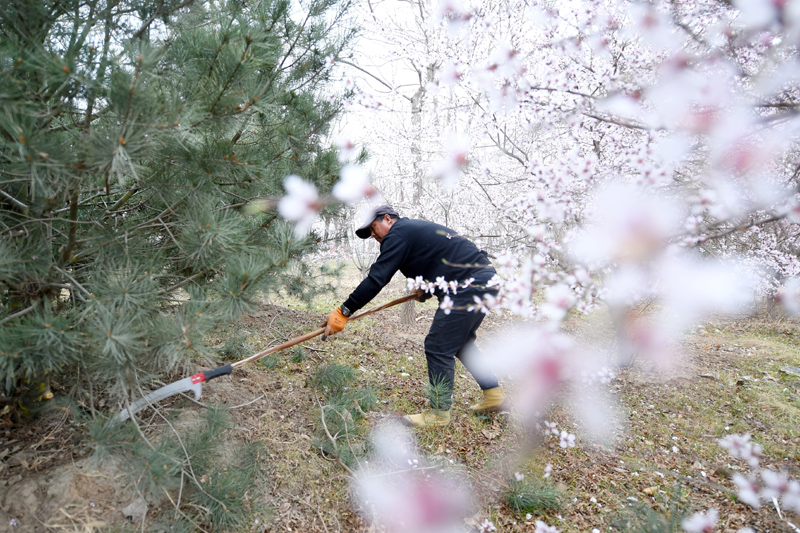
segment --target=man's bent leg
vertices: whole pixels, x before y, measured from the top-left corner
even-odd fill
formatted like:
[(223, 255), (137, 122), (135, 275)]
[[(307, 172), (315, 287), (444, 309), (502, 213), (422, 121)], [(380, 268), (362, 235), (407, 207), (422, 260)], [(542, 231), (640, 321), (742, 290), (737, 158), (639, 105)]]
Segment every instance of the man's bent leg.
[(454, 376), (455, 359), (461, 352), (464, 346), (475, 339), (475, 331), (483, 319), (483, 315), (462, 309), (453, 310), (448, 314), (439, 308), (436, 313), (429, 332), (425, 340), (425, 349), (428, 368), (429, 381), (432, 391), (440, 393), (431, 397), (431, 405), (433, 409), (450, 409)]
[[(476, 337), (475, 331), (473, 330), (466, 344), (457, 352), (456, 356), (476, 381), (482, 390), (492, 389), (498, 387), (499, 383), (495, 375), (482, 360), (483, 356), (482, 352), (478, 349), (475, 343)], [(476, 329), (480, 325), (480, 321), (475, 328)]]
[(477, 330), (483, 320), (484, 314), (478, 313), (479, 317), (470, 333), (468, 340), (459, 351), (456, 356), (470, 373), (479, 385), (483, 393), (481, 401), (471, 406), (470, 411), (475, 414), (501, 411), (507, 407), (505, 395), (494, 373), (490, 369), (483, 358), (483, 354), (478, 349), (475, 343)]

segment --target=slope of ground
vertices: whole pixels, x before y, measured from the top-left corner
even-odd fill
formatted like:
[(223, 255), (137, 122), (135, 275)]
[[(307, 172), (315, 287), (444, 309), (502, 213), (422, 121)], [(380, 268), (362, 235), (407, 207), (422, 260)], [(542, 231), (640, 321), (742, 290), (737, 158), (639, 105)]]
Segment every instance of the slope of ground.
[[(609, 408), (617, 414), (604, 442), (592, 442), (581, 433), (567, 391), (542, 417), (578, 436), (578, 446), (562, 450), (556, 437), (531, 439), (512, 412), (489, 417), (468, 416), (467, 406), (478, 399), (480, 391), (461, 366), (457, 369), (453, 423), (447, 428), (416, 431), (419, 459), (434, 458), (462, 465), (476, 497), (475, 513), (466, 522), (476, 528), (489, 519), (498, 531), (533, 531), (535, 519), (544, 521), (564, 531), (603, 531), (641, 504), (664, 515), (674, 503), (686, 511), (715, 508), (720, 511), (719, 531), (735, 531), (748, 525), (758, 531), (792, 531), (799, 517), (765, 506), (758, 511), (736, 501), (731, 476), (735, 471), (748, 472), (747, 464), (729, 457), (717, 441), (729, 433), (749, 433), (764, 447), (764, 466), (787, 471), (794, 478), (800, 477), (800, 379), (795, 371), (800, 365), (800, 329), (794, 323), (743, 321), (707, 324), (684, 339), (684, 365), (670, 375), (652, 373), (637, 361), (618, 371), (610, 386)], [(423, 340), (435, 310), (434, 303), (417, 304), (417, 318), (411, 326), (401, 326), (398, 308), (348, 324), (345, 332), (323, 343), (319, 337), (262, 364), (252, 364), (205, 385), (202, 403), (227, 405), (232, 416), (225, 438), (232, 441), (265, 443), (266, 454), (261, 458), (263, 506), (246, 517), (246, 531), (380, 531), (364, 521), (353, 506), (347, 470), (318, 448), (322, 400), (307, 383), (321, 365), (333, 361), (356, 369), (361, 381), (375, 389), (380, 405), (361, 423), (368, 424), (425, 407)], [(154, 531), (155, 518), (170, 515), (177, 494), (142, 502), (123, 464), (94, 470), (68, 411), (52, 411), (28, 426), (5, 419), (0, 438), (0, 530), (21, 531)], [(232, 329), (219, 332), (219, 345), (232, 336), (243, 338), (245, 356), (319, 327), (327, 311), (339, 300), (330, 297), (311, 308), (267, 303)], [(550, 479), (563, 496), (561, 509), (526, 514), (512, 511), (502, 500), (514, 472), (541, 479), (546, 465), (552, 465)], [(606, 326), (596, 320), (574, 319), (567, 328), (573, 336), (594, 339), (603, 358), (613, 348)], [(166, 411), (193, 413), (204, 408), (180, 397), (164, 404)], [(507, 325), (509, 318), (490, 316), (481, 330), (484, 340)]]

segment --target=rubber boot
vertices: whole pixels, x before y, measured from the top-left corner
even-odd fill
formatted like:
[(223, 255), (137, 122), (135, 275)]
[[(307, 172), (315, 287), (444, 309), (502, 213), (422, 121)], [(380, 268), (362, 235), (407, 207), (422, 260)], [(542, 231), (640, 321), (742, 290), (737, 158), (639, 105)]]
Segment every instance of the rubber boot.
[(494, 388), (483, 390), (484, 396), (480, 402), (471, 406), (470, 411), (475, 414), (500, 411), (506, 409), (506, 397), (500, 386)]
[(403, 416), (403, 420), (406, 424), (419, 427), (447, 426), (450, 422), (450, 410), (435, 410), (431, 409), (424, 412), (416, 414)]

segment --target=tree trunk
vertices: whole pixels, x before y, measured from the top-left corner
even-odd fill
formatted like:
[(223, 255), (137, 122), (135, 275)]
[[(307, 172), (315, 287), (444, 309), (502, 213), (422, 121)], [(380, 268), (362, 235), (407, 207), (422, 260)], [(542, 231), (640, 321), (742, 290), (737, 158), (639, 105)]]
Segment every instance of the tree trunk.
[(410, 300), (401, 305), (401, 325), (410, 325), (414, 323), (416, 314), (415, 307), (415, 300)]

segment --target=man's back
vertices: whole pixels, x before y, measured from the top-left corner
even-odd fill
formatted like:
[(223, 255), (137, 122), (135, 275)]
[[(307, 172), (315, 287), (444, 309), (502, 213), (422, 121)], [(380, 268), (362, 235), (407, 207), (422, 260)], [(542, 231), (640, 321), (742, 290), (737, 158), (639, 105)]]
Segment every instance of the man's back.
[(404, 251), (402, 259), (397, 266), (404, 276), (411, 278), (421, 276), (428, 281), (435, 281), (437, 277), (444, 277), (446, 281), (463, 281), (473, 276), (474, 272), (479, 269), (476, 265), (490, 266), (488, 259), (471, 241), (458, 235), (455, 231), (439, 224), (422, 220), (403, 218), (397, 220), (381, 243), (381, 253), (394, 251), (395, 249)]

